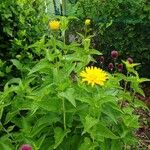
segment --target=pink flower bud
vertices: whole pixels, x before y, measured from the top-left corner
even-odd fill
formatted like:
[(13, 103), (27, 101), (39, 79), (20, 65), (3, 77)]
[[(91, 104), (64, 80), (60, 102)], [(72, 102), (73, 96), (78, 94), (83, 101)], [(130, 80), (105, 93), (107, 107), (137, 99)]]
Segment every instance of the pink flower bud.
[(118, 64), (118, 71), (122, 72), (123, 70), (123, 64)]
[(129, 57), (127, 60), (131, 65), (133, 63), (133, 59)]
[(118, 52), (114, 50), (111, 52), (111, 56), (114, 60), (115, 59), (118, 57)]
[(109, 63), (108, 68), (112, 71), (114, 67), (113, 63)]
[(33, 150), (31, 146), (32, 145), (27, 144), (23, 144), (23, 146), (22, 144), (19, 150)]

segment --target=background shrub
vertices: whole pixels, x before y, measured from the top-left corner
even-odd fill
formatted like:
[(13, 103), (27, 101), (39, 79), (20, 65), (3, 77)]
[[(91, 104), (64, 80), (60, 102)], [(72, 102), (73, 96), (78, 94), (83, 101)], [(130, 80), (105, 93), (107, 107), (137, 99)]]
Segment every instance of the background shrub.
[(107, 57), (113, 49), (118, 50), (121, 56), (120, 57), (124, 59), (131, 57), (133, 58), (135, 62), (140, 62), (142, 65), (140, 72), (143, 75), (149, 76), (148, 69), (150, 59), (149, 46), (149, 24), (150, 20), (149, 15), (149, 8), (148, 4), (149, 4), (148, 0), (136, 0), (138, 1), (130, 0), (125, 1), (121, 0), (113, 0), (109, 1), (99, 0), (78, 0), (76, 5), (70, 5), (75, 7), (71, 10), (68, 4), (68, 15), (75, 15), (80, 18), (91, 18), (93, 22), (93, 27), (94, 27), (93, 31), (96, 35), (94, 41), (96, 48), (102, 51)]
[(40, 56), (41, 52), (33, 47), (28, 46), (34, 43), (38, 40), (45, 34), (45, 30), (47, 30), (48, 24), (48, 16), (46, 12), (45, 11), (45, 4), (43, 0), (22, 0), (24, 1), (16, 0), (5, 0), (0, 3), (0, 60), (0, 79), (4, 81), (8, 78), (10, 78), (15, 75), (16, 75), (14, 68), (12, 68), (10, 60), (15, 58), (19, 59), (22, 63), (28, 64), (34, 59)]

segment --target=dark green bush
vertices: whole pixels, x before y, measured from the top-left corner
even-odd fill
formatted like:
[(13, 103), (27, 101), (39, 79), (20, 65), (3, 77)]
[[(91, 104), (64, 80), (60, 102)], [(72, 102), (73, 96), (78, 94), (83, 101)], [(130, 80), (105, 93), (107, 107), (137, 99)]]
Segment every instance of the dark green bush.
[(113, 0), (109, 1), (99, 0), (78, 0), (78, 1), (74, 7), (74, 11), (68, 11), (68, 15), (73, 14), (80, 18), (84, 19), (85, 18), (91, 18), (93, 22), (93, 30), (95, 33), (95, 38), (94, 42), (96, 46), (96, 48), (102, 50), (104, 54), (108, 56), (110, 55), (110, 51), (115, 50), (113, 49), (118, 50), (121, 56), (120, 57), (124, 59), (131, 57), (133, 58), (135, 62), (140, 62), (142, 65), (141, 69), (142, 68), (141, 72), (143, 75), (143, 73), (148, 76), (149, 75), (146, 68), (149, 66), (150, 56), (149, 49), (150, 47), (148, 42), (150, 21), (149, 14), (150, 7), (147, 5), (149, 4), (148, 0), (125, 0), (127, 1), (119, 0)]
[[(22, 0), (24, 1), (16, 0), (5, 0), (0, 3), (0, 57), (1, 61), (0, 70), (0, 79), (4, 81), (9, 77), (11, 78), (11, 76), (16, 76), (16, 74), (15, 70), (10, 66), (13, 64), (9, 61), (16, 58), (18, 59), (22, 62), (26, 64), (30, 64), (28, 63), (34, 59), (35, 59), (41, 55), (41, 52), (33, 47), (28, 46), (34, 43), (38, 40), (45, 34), (45, 30), (47, 30), (48, 24), (48, 19), (47, 15), (45, 11), (45, 4), (43, 0)], [(11, 68), (12, 68), (13, 71), (11, 73)], [(6, 71), (6, 68), (10, 68), (8, 69)]]

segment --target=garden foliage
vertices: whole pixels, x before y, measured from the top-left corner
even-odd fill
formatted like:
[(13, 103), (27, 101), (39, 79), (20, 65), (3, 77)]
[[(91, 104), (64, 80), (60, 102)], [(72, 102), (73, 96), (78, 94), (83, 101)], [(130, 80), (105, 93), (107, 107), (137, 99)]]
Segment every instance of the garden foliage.
[(10, 60), (13, 59), (17, 58), (18, 59), (22, 62), (27, 64), (28, 63), (34, 59), (36, 59), (42, 55), (41, 50), (32, 48), (32, 49), (28, 46), (34, 43), (38, 40), (44, 35), (46, 30), (47, 30), (48, 26), (47, 27), (49, 17), (48, 16), (45, 11), (45, 4), (43, 0), (2, 0), (0, 3), (0, 78), (3, 82), (0, 86), (1, 88), (7, 79), (8, 79), (17, 74), (13, 67), (12, 66)]
[[(0, 150), (16, 150), (26, 147), (36, 150), (66, 150), (106, 150), (137, 149), (138, 140), (135, 136), (135, 133), (140, 126), (139, 117), (135, 112), (138, 107), (149, 111), (143, 102), (138, 100), (136, 94), (145, 95), (139, 84), (150, 80), (140, 77), (135, 69), (140, 64), (123, 61), (125, 71), (128, 74), (123, 74), (116, 70), (111, 74), (105, 70), (101, 70), (96, 67), (86, 67), (96, 63), (94, 58), (99, 57), (103, 53), (107, 55), (113, 50), (113, 60), (118, 57), (117, 51), (119, 51), (119, 58), (133, 57), (133, 59), (145, 64), (149, 61), (148, 43), (147, 38), (149, 16), (148, 15), (148, 1), (144, 0), (130, 1), (113, 0), (109, 2), (98, 0), (80, 0), (74, 5), (74, 9), (70, 9), (68, 17), (58, 17), (53, 20), (46, 12), (45, 0), (4, 0), (0, 2), (0, 106)], [(77, 37), (70, 42), (69, 36), (73, 36)], [(87, 18), (84, 25), (83, 19)], [(74, 14), (75, 17), (69, 17)], [(114, 63), (114, 69), (116, 64)]]
[[(144, 78), (140, 78), (138, 74), (134, 69), (138, 64), (131, 64), (127, 62), (123, 62), (127, 69), (128, 76), (115, 72), (113, 75), (107, 72), (108, 78), (104, 83), (104, 85), (97, 85), (96, 83), (92, 86), (87, 84), (88, 82), (83, 83), (80, 74), (90, 62), (94, 62), (93, 55), (102, 55), (99, 51), (91, 47), (91, 39), (94, 37), (87, 32), (90, 24), (85, 24), (85, 35), (78, 33), (80, 37), (80, 42), (75, 41), (69, 44), (66, 43), (66, 32), (68, 28), (70, 19), (75, 21), (76, 18), (70, 17), (60, 17), (56, 19), (60, 21), (60, 25), (56, 22), (50, 22), (49, 37), (43, 36), (29, 47), (33, 50), (38, 50), (42, 55), (37, 59), (24, 63), (18, 57), (11, 60), (13, 67), (17, 69), (18, 74), (7, 82), (0, 94), (0, 149), (5, 150), (12, 150), (19, 149), (20, 145), (25, 144), (31, 144), (34, 150), (51, 150), (55, 149), (59, 150), (63, 149), (70, 150), (118, 150), (136, 147), (138, 140), (134, 135), (135, 131), (140, 127), (138, 117), (134, 112), (136, 108), (142, 107), (144, 109), (148, 108), (140, 101), (136, 98), (135, 94), (137, 93), (145, 95), (140, 87), (140, 83), (149, 80)], [(130, 89), (125, 88), (120, 84), (123, 80), (125, 84), (131, 84)]]
[[(69, 4), (67, 8), (68, 15), (74, 15), (81, 19), (86, 18), (90, 18), (93, 23), (93, 28), (92, 30), (96, 35), (94, 39), (93, 39), (97, 49), (101, 50), (106, 55), (110, 53), (114, 49), (119, 51), (121, 55), (122, 59), (126, 59), (127, 57), (131, 57), (137, 62), (141, 62), (142, 66), (140, 70), (140, 74), (143, 75), (143, 74), (149, 77), (149, 73), (148, 71), (150, 59), (150, 55), (149, 50), (150, 49), (149, 38), (150, 14), (149, 16), (150, 9), (148, 0), (113, 0), (109, 1), (101, 0), (79, 0), (74, 4)], [(80, 29), (76, 23), (75, 28)], [(80, 27), (80, 22), (79, 25)]]

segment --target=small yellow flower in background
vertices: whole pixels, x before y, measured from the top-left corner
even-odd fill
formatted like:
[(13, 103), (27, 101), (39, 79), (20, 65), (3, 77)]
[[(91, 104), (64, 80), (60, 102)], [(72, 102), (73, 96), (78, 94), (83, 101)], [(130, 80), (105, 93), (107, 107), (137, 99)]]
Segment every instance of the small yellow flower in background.
[(53, 20), (55, 21), (50, 21), (49, 24), (49, 28), (52, 30), (59, 30), (60, 28), (60, 21)]
[(85, 25), (90, 25), (91, 24), (91, 20), (90, 19), (86, 19), (85, 21)]
[(108, 78), (108, 76), (106, 72), (99, 68), (91, 66), (92, 67), (86, 67), (84, 72), (83, 70), (80, 74), (80, 75), (83, 79), (82, 78), (82, 82), (89, 82), (87, 83), (92, 85), (92, 88), (95, 84), (102, 85), (100, 86), (104, 85), (104, 83)]

